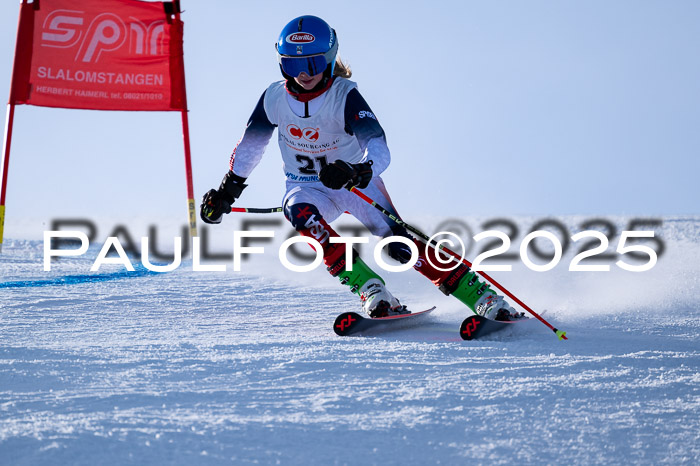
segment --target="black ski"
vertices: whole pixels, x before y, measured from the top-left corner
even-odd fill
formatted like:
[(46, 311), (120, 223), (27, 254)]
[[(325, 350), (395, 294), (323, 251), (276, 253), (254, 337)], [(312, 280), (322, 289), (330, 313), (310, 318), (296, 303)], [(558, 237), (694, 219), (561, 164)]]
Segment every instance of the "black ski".
[(471, 315), (464, 320), (460, 327), (460, 335), (463, 340), (471, 340), (483, 337), (483, 336), (508, 328), (517, 323), (531, 320), (526, 318), (522, 318), (510, 321), (491, 320), (479, 315)]
[(346, 312), (339, 315), (335, 320), (333, 329), (338, 336), (345, 336), (365, 331), (371, 329), (381, 328), (383, 327), (390, 328), (401, 322), (405, 323), (421, 316), (425, 316), (435, 309), (435, 306), (424, 311), (406, 314), (400, 314), (392, 316), (377, 318), (364, 317), (355, 312)]

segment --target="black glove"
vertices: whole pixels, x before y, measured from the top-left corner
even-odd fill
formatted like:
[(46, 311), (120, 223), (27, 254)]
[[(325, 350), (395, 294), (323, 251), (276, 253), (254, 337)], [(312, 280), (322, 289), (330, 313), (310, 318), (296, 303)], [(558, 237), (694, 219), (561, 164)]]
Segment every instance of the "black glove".
[(200, 207), (200, 217), (205, 223), (214, 224), (220, 223), (223, 214), (227, 214), (231, 212), (231, 206), (240, 195), (247, 185), (244, 183), (246, 179), (236, 175), (230, 170), (225, 176), (218, 190), (211, 189), (203, 196), (202, 203)]
[(333, 189), (340, 189), (344, 187), (351, 187), (356, 186), (360, 188), (366, 188), (372, 177), (372, 168), (371, 170), (372, 161), (356, 164), (350, 164), (342, 160), (338, 160), (327, 165), (321, 169), (319, 176), (320, 181), (327, 187)]

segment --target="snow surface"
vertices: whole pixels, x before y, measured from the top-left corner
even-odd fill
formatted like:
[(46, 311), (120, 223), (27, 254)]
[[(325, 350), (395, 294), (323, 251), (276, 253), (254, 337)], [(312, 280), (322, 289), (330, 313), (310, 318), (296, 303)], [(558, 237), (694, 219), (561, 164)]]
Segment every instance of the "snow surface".
[(39, 240), (6, 239), (0, 262), (0, 461), (8, 465), (39, 464), (553, 464), (700, 464), (700, 371), (698, 272), (700, 218), (665, 218), (662, 233), (667, 250), (651, 272), (629, 273), (612, 266), (612, 272), (573, 273), (566, 270), (566, 261), (552, 271), (538, 274), (518, 265), (513, 272), (493, 274), (570, 338), (564, 342), (536, 320), (481, 341), (463, 342), (457, 332), (466, 310), (412, 271), (385, 276), (394, 293), (416, 310), (435, 304), (439, 307), (421, 326), (361, 337), (338, 338), (330, 328), (337, 313), (359, 308), (358, 299), (321, 271), (297, 274), (281, 270), (273, 250), (246, 263), (243, 272), (194, 272), (188, 262), (172, 273), (124, 272), (112, 265), (93, 275), (88, 271), (98, 251), (93, 247), (85, 257), (59, 259), (50, 273), (42, 271), (43, 245)]

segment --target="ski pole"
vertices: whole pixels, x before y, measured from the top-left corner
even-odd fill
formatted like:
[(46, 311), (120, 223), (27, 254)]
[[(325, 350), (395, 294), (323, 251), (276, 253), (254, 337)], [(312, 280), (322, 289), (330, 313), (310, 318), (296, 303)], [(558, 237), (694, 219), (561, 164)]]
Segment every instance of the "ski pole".
[(283, 212), (283, 207), (263, 208), (252, 208), (236, 207), (232, 207), (231, 212), (254, 213), (259, 213), (263, 214), (272, 213)]
[[(472, 265), (469, 261), (455, 253), (440, 243), (430, 239), (427, 235), (416, 228), (398, 218), (372, 199), (354, 187), (350, 187), (349, 190), (374, 207), (395, 222), (418, 236), (429, 244), (441, 250), (467, 265), (471, 269)], [(560, 339), (569, 340), (566, 336), (566, 332), (559, 330), (553, 326), (499, 283), (485, 272), (475, 271), (523, 308), (553, 331)]]

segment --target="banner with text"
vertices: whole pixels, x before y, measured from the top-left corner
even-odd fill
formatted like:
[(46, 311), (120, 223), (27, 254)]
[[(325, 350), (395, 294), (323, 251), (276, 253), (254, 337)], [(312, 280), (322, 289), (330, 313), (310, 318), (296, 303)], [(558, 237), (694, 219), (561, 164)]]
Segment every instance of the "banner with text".
[(147, 2), (135, 0), (37, 0), (21, 4), (21, 10), (10, 103), (52, 107), (105, 110), (154, 111), (186, 110), (184, 77), (182, 23), (175, 14), (179, 7), (177, 2)]

